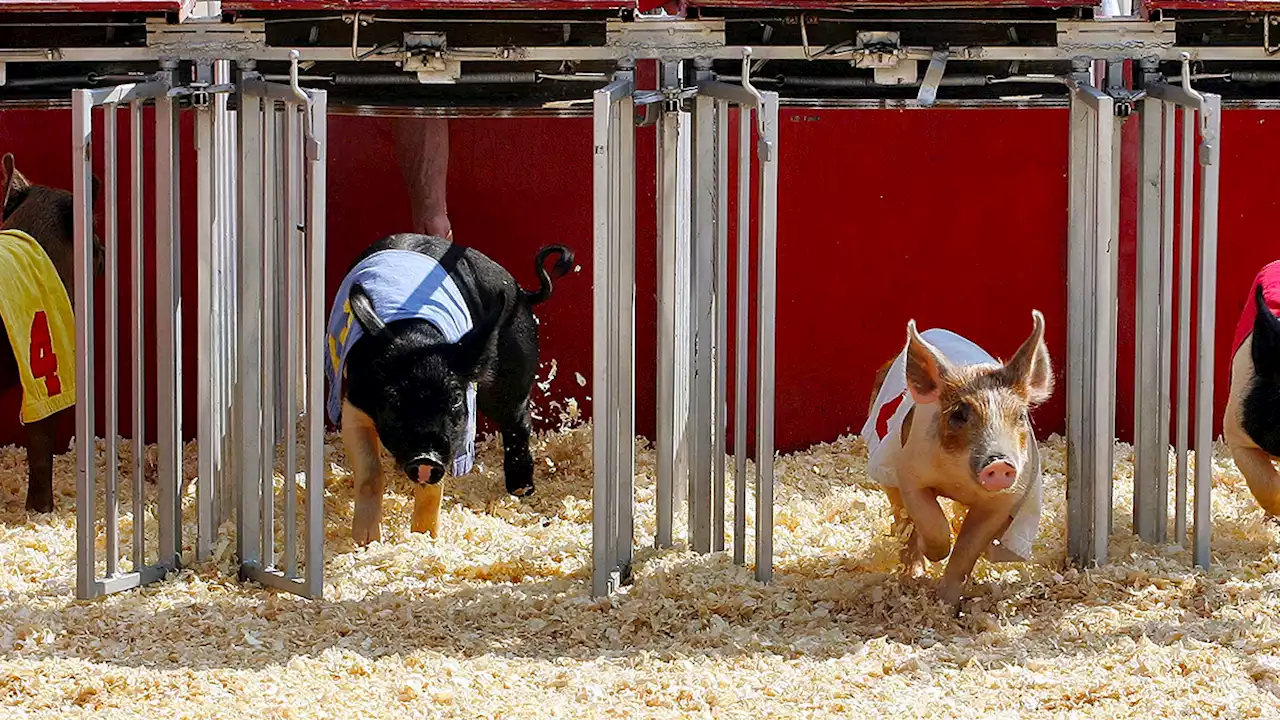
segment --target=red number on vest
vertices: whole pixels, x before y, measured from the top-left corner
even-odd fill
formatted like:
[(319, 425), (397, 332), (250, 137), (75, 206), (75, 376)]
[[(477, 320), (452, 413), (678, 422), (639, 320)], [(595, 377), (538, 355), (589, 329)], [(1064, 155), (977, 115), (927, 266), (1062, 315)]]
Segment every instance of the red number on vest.
[(31, 327), (30, 350), (30, 366), (33, 376), (37, 379), (44, 379), (48, 396), (53, 397), (61, 394), (61, 384), (58, 375), (58, 361), (54, 350), (46, 312), (41, 311), (36, 313)]

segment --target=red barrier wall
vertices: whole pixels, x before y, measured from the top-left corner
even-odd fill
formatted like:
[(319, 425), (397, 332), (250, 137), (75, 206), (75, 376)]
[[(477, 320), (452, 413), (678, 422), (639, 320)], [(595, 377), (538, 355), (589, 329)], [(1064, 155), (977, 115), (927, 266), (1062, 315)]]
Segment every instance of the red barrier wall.
[[(922, 327), (945, 326), (968, 336), (997, 355), (1009, 356), (1030, 330), (1032, 307), (1044, 312), (1060, 390), (1034, 417), (1040, 433), (1061, 432), (1064, 424), (1067, 119), (1065, 110), (854, 111), (783, 109), (779, 189), (777, 430), (779, 450), (793, 450), (861, 428), (874, 371), (901, 346), (909, 317)], [(480, 248), (510, 269), (525, 287), (533, 287), (532, 257), (539, 246), (556, 241), (573, 247), (583, 272), (558, 282), (553, 299), (539, 308), (544, 360), (556, 360), (559, 372), (550, 395), (577, 397), (589, 414), (590, 387), (579, 387), (575, 373), (590, 381), (591, 333), (591, 125), (587, 119), (484, 119), (451, 122), (450, 212), (458, 241)], [(1265, 111), (1227, 111), (1224, 124), (1215, 406), (1224, 405), (1231, 331), (1256, 268), (1277, 256), (1274, 225), (1280, 201), (1268, 176), (1269, 158), (1280, 156), (1280, 134), (1269, 129), (1280, 117)], [(409, 209), (386, 126), (379, 118), (333, 117), (329, 129), (328, 290), (334, 290), (352, 258), (371, 240), (408, 227)], [(652, 434), (655, 351), (653, 130), (641, 130), (638, 153), (637, 413), (640, 432)], [(70, 187), (70, 114), (64, 111), (0, 112), (0, 150), (17, 153), (18, 164), (34, 182)], [(1132, 404), (1133, 282), (1121, 281), (1119, 434), (1127, 439)], [(194, 299), (194, 154), (184, 156), (184, 288)], [(1134, 162), (1132, 151), (1125, 153), (1126, 193), (1122, 201), (1122, 269), (1133, 266)], [(17, 390), (0, 397), (0, 443), (21, 442)], [(184, 363), (195, 368), (194, 302), (185, 303)], [(183, 397), (185, 428), (194, 431), (195, 389), (189, 371)], [(121, 381), (122, 427), (128, 428), (128, 352)], [(121, 308), (129, 302), (127, 249), (122, 255)], [(190, 148), (191, 118), (186, 117), (183, 135)], [(128, 208), (120, 208), (121, 228), (128, 228)], [(155, 222), (147, 212), (148, 244)]]

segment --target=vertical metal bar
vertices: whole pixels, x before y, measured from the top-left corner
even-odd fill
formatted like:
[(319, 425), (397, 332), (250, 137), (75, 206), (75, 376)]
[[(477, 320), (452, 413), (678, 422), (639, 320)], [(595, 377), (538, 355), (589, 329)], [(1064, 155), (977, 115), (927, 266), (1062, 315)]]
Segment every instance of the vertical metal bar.
[(758, 293), (759, 298), (757, 371), (758, 375), (756, 552), (756, 579), (765, 583), (772, 578), (774, 453), (776, 285), (777, 183), (779, 153), (778, 96), (777, 92), (765, 92), (759, 110), (762, 115), (764, 135), (761, 142), (766, 144), (767, 156), (760, 162)]
[(326, 353), (322, 341), (325, 316), (326, 201), (327, 93), (321, 90), (312, 90), (310, 107), (315, 156), (308, 160), (308, 182), (305, 220), (308, 275), (307, 302), (311, 342), (306, 349), (308, 357), (307, 386), (307, 421), (308, 449), (306, 531), (306, 595), (317, 599), (322, 594), (324, 573), (324, 429), (323, 376)]
[(1176, 117), (1174, 107), (1161, 101), (1160, 107), (1163, 118), (1161, 168), (1162, 173), (1161, 194), (1161, 222), (1160, 355), (1160, 376), (1158, 384), (1161, 396), (1158, 426), (1159, 445), (1158, 470), (1159, 482), (1157, 491), (1162, 500), (1164, 509), (1158, 521), (1158, 542), (1168, 542), (1169, 451), (1171, 399), (1173, 391), (1172, 378), (1173, 331), (1174, 219), (1176, 204), (1175, 170), (1176, 166)]
[(715, 170), (716, 196), (715, 296), (714, 300), (716, 337), (715, 354), (715, 389), (713, 410), (714, 430), (712, 443), (713, 471), (712, 479), (713, 487), (712, 550), (718, 552), (725, 550), (725, 509), (727, 410), (727, 376), (728, 330), (727, 324), (728, 284), (728, 181), (729, 103), (719, 99), (715, 106), (716, 150), (716, 166)]
[(118, 105), (109, 103), (103, 107), (104, 127), (104, 167), (105, 189), (104, 206), (105, 244), (105, 355), (105, 430), (107, 451), (105, 497), (106, 577), (118, 576), (119, 542), (119, 510), (118, 487), (119, 463), (119, 315), (118, 304), (119, 288), (118, 271), (119, 261), (117, 144), (118, 140)]
[(182, 313), (181, 294), (181, 229), (179, 171), (180, 165), (178, 110), (173, 99), (167, 96), (156, 99), (156, 216), (157, 376), (158, 461), (160, 566), (176, 569), (181, 551), (181, 498), (177, 492), (182, 485), (181, 382)]
[[(263, 102), (261, 98), (242, 93), (238, 96), (239, 154), (239, 224), (241, 306), (238, 318), (238, 394), (234, 422), (241, 439), (237, 481), (240, 485), (237, 521), (237, 548), (242, 566), (256, 567), (261, 564), (261, 527), (260, 504), (262, 473), (262, 420), (260, 334), (262, 311), (262, 280), (261, 271), (264, 240), (262, 209), (263, 198), (262, 125)], [(242, 64), (243, 71), (251, 69)]]
[(263, 568), (273, 568), (277, 565), (274, 544), (274, 509), (275, 503), (274, 482), (277, 448), (275, 423), (278, 405), (275, 376), (277, 372), (276, 329), (278, 314), (279, 279), (276, 268), (278, 249), (279, 223), (277, 217), (280, 209), (278, 201), (279, 171), (279, 149), (275, 101), (267, 100), (264, 104), (263, 196), (262, 293), (262, 420), (261, 551)]
[(1205, 126), (1200, 150), (1201, 178), (1200, 209), (1200, 266), (1199, 277), (1196, 376), (1196, 468), (1194, 512), (1194, 560), (1197, 567), (1206, 568), (1210, 565), (1212, 467), (1213, 463), (1212, 425), (1213, 421), (1214, 363), (1219, 185), (1220, 95), (1206, 94), (1201, 110)]
[[(677, 260), (676, 256), (677, 167), (680, 120), (680, 112), (664, 111), (657, 134), (657, 216), (658, 239), (657, 280), (659, 300), (658, 307), (656, 426), (656, 484), (655, 493), (656, 515), (655, 548), (670, 548), (673, 544), (673, 489), (677, 451), (675, 382), (676, 366), (675, 342), (676, 338), (676, 320), (675, 309)], [(677, 62), (663, 65), (663, 86), (678, 83)]]
[(1114, 380), (1115, 290), (1113, 282), (1114, 220), (1115, 157), (1113, 153), (1115, 131), (1113, 101), (1108, 95), (1099, 98), (1096, 120), (1097, 171), (1094, 196), (1095, 216), (1094, 274), (1095, 280), (1095, 381), (1093, 403), (1092, 463), (1096, 485), (1094, 513), (1095, 522), (1102, 526), (1094, 535), (1092, 553), (1095, 562), (1101, 564), (1107, 560), (1112, 508), (1111, 498), (1112, 478)]
[(734, 483), (735, 487), (734, 534), (734, 562), (739, 565), (745, 564), (747, 499), (747, 460), (751, 451), (748, 442), (748, 394), (750, 339), (750, 310), (751, 306), (749, 280), (750, 258), (751, 134), (751, 107), (740, 104), (738, 112), (738, 145), (736, 251), (735, 360)]
[[(1112, 162), (1110, 167), (1109, 186), (1111, 206), (1109, 241), (1107, 245), (1109, 258), (1108, 279), (1109, 294), (1099, 296), (1106, 298), (1110, 315), (1108, 328), (1105, 360), (1106, 378), (1109, 389), (1105, 418), (1105, 433), (1099, 437), (1099, 443), (1105, 443), (1107, 472), (1105, 485), (1107, 514), (1105, 528), (1109, 537), (1114, 526), (1114, 478), (1118, 375), (1117, 361), (1118, 357), (1119, 255), (1118, 247), (1120, 228), (1120, 170), (1122, 163), (1121, 141), (1123, 125), (1127, 118), (1117, 116), (1111, 113), (1112, 139), (1110, 147)], [(1116, 63), (1109, 67), (1123, 69), (1123, 63)]]
[(711, 551), (712, 469), (711, 446), (712, 424), (714, 317), (714, 249), (717, 241), (715, 222), (717, 191), (714, 174), (715, 163), (714, 98), (700, 94), (694, 101), (694, 140), (693, 197), (694, 227), (692, 254), (692, 284), (693, 371), (691, 392), (690, 447), (689, 541), (693, 552), (706, 553)]
[(594, 467), (593, 502), (593, 596), (608, 595), (614, 588), (614, 555), (611, 548), (615, 517), (609, 501), (613, 484), (613, 399), (611, 391), (612, 376), (610, 344), (613, 335), (611, 314), (613, 258), (611, 252), (613, 210), (611, 206), (612, 155), (617, 149), (612, 147), (613, 133), (612, 125), (614, 104), (611, 98), (610, 87), (593, 92), (593, 232), (594, 238), (593, 261), (593, 463)]
[(1086, 327), (1088, 323), (1088, 299), (1091, 295), (1086, 268), (1087, 248), (1089, 237), (1087, 184), (1091, 169), (1089, 119), (1092, 110), (1077, 91), (1073, 91), (1070, 104), (1068, 246), (1067, 437), (1067, 475), (1068, 555), (1080, 564), (1086, 564), (1094, 530), (1092, 519), (1092, 477), (1085, 463), (1088, 419), (1086, 396), (1088, 365), (1085, 351)]
[(1181, 164), (1180, 219), (1181, 247), (1179, 257), (1180, 271), (1178, 353), (1178, 391), (1176, 429), (1176, 494), (1175, 532), (1179, 545), (1186, 543), (1187, 517), (1190, 362), (1191, 301), (1191, 279), (1193, 259), (1194, 165), (1195, 111), (1183, 107), (1181, 114), (1183, 135)]
[(77, 514), (77, 598), (92, 598), (96, 575), (95, 543), (96, 534), (94, 432), (95, 395), (94, 390), (93, 297), (93, 218), (91, 189), (92, 165), (91, 143), (93, 98), (88, 90), (73, 90), (72, 95), (73, 121), (72, 154), (75, 204), (74, 225), (74, 275), (76, 280), (74, 290), (77, 353), (75, 357), (76, 406)]
[(216, 369), (217, 341), (213, 316), (217, 311), (213, 298), (215, 280), (214, 193), (215, 154), (213, 144), (213, 125), (212, 110), (206, 107), (196, 110), (197, 187), (196, 192), (197, 222), (197, 434), (198, 448), (197, 511), (198, 520), (196, 556), (199, 561), (207, 560), (211, 554), (215, 509), (214, 497), (216, 465), (215, 435)]
[(615, 243), (617, 264), (615, 279), (617, 283), (617, 349), (618, 453), (617, 489), (616, 493), (617, 517), (616, 563), (622, 574), (621, 581), (629, 581), (633, 552), (633, 517), (635, 458), (635, 414), (634, 410), (635, 386), (634, 322), (635, 288), (635, 221), (634, 100), (628, 92), (617, 103), (618, 119), (615, 125), (617, 136), (616, 166), (618, 171), (617, 186), (617, 239)]
[(132, 359), (132, 463), (133, 569), (136, 573), (146, 566), (144, 489), (146, 392), (145, 344), (145, 280), (144, 233), (143, 102), (139, 100), (130, 104), (131, 154), (131, 276), (132, 346), (134, 351)]
[(1145, 542), (1158, 542), (1167, 500), (1159, 495), (1159, 479), (1164, 457), (1160, 452), (1162, 442), (1158, 434), (1159, 410), (1164, 391), (1159, 385), (1160, 375), (1160, 282), (1162, 173), (1161, 158), (1163, 147), (1161, 101), (1153, 96), (1141, 100), (1139, 223), (1137, 256), (1133, 428), (1135, 457), (1133, 511), (1133, 524), (1136, 534)]
[[(213, 99), (217, 178), (216, 197), (218, 201), (215, 237), (218, 243), (219, 271), (215, 289), (219, 294), (218, 332), (219, 342), (219, 374), (218, 436), (220, 464), (218, 476), (218, 512), (215, 517), (219, 527), (230, 518), (236, 495), (232, 481), (240, 444), (231, 442), (237, 428), (230, 420), (233, 401), (233, 375), (236, 343), (235, 322), (236, 310), (232, 235), (234, 228), (235, 202), (232, 171), (235, 165), (233, 128), (228, 94), (218, 93)], [(230, 61), (217, 59), (213, 65), (215, 85), (231, 82)]]
[(285, 543), (284, 548), (284, 570), (288, 578), (297, 577), (297, 495), (298, 351), (300, 340), (301, 299), (298, 221), (295, 198), (302, 192), (297, 159), (302, 150), (299, 107), (293, 103), (285, 103), (284, 139), (283, 156), (285, 164), (284, 186), (285, 202), (284, 206), (286, 311), (284, 317), (286, 326), (284, 359), (285, 365), (284, 489), (285, 493), (284, 510)]

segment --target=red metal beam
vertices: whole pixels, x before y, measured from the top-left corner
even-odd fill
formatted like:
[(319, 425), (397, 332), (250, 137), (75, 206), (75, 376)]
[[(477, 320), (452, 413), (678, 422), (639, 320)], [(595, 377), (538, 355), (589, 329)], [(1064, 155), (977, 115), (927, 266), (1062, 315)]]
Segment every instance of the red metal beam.
[(708, 7), (725, 7), (756, 8), (761, 7), (807, 9), (834, 9), (863, 8), (886, 9), (921, 8), (1025, 7), (1070, 7), (1093, 6), (1097, 4), (1096, 0), (690, 0), (690, 5)]
[(0, 0), (0, 12), (144, 12), (157, 13), (178, 12), (183, 4), (182, 0)]
[(1260, 11), (1267, 12), (1280, 12), (1280, 0), (1146, 0), (1145, 5), (1150, 9), (1183, 10)]
[(342, 10), (353, 11), (460, 10), (612, 10), (635, 7), (635, 0), (224, 0), (222, 4), (224, 11), (248, 10), (263, 11)]

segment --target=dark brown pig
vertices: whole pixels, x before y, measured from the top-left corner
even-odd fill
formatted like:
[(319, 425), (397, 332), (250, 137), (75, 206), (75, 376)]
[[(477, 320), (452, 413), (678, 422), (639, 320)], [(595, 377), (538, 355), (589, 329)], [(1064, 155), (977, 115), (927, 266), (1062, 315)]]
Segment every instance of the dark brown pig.
[(1264, 266), (1256, 276), (1236, 329), (1233, 346), (1229, 396), (1223, 419), (1224, 436), (1234, 460), (1253, 495), (1268, 516), (1280, 516), (1280, 475), (1275, 466), (1280, 457), (1280, 317), (1280, 260)]
[[(1026, 560), (1038, 525), (1041, 488), (1039, 458), (1027, 411), (1051, 397), (1053, 378), (1048, 352), (1043, 340), (1044, 320), (1039, 311), (1033, 311), (1034, 331), (1007, 363), (1000, 363), (975, 344), (946, 330), (934, 329), (918, 334), (914, 321), (908, 322), (906, 348), (877, 376), (869, 418), (863, 432), (869, 451), (868, 474), (883, 485), (892, 506), (896, 530), (910, 533), (902, 558), (909, 574), (922, 575), (926, 558), (937, 563), (950, 556), (938, 592), (942, 600), (956, 605), (976, 561), (985, 552), (991, 560)], [(947, 497), (968, 508), (953, 547), (950, 525), (938, 500)], [(883, 437), (877, 430), (882, 410), (895, 401), (900, 402)]]
[[(52, 264), (66, 292), (68, 300), (74, 297), (73, 265), (74, 221), (74, 197), (69, 191), (32, 184), (16, 168), (13, 154), (5, 154), (3, 158), (4, 173), (3, 218), (0, 231), (20, 231), (34, 239)], [(38, 312), (20, 328), (6, 328), (0, 318), (0, 335), (6, 340), (0, 343), (0, 394), (21, 384), (19, 362), (14, 353), (13, 338), (20, 337), (29, 354), (27, 362), (45, 385), (45, 391), (60, 407), (67, 403), (57, 397), (68, 392), (74, 401), (75, 357), (57, 357), (50, 349), (47, 313)], [(69, 412), (71, 405), (35, 421), (26, 423), (29, 478), (26, 509), (47, 513), (53, 509), (52, 470), (56, 429), (61, 419)], [(102, 267), (102, 248), (95, 240), (95, 271), (100, 274)], [(0, 283), (0, 292), (14, 292), (18, 285)], [(0, 235), (0, 243), (21, 241), (13, 235)], [(8, 277), (6, 283), (26, 282), (26, 278)]]

